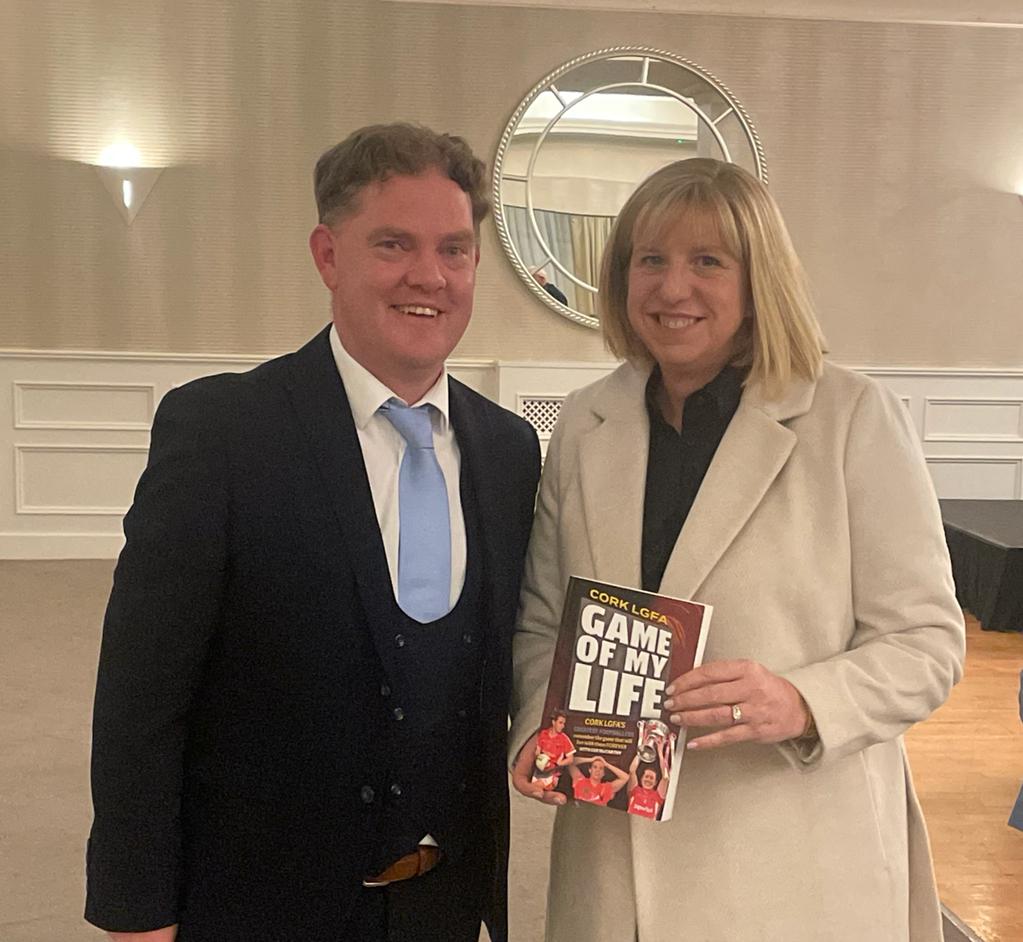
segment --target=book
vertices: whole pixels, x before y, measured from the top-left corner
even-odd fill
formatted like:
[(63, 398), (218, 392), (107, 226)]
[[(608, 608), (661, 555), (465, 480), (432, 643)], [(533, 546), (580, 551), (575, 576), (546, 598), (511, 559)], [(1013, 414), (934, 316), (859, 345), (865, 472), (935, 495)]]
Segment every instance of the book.
[(658, 821), (670, 820), (679, 778), (679, 763), (684, 752), (685, 730), (672, 723), (663, 705), (665, 688), (680, 675), (701, 664), (713, 607), (704, 604), (574, 576), (569, 579), (530, 782), (544, 789), (555, 789), (577, 801), (587, 802)]

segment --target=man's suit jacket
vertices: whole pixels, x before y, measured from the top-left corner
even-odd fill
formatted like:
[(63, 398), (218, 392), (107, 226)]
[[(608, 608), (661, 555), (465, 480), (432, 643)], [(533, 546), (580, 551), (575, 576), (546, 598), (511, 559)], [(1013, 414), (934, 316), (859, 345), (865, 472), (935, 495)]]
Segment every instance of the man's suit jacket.
[(550, 282), (545, 282), (542, 287), (551, 297), (563, 304), (568, 304), (568, 299), (564, 292), (556, 285)]
[[(811, 752), (782, 745), (739, 744), (685, 755), (672, 820), (657, 824), (586, 806), (559, 808), (554, 833), (548, 920), (548, 938), (614, 942), (639, 936), (646, 942), (678, 939), (927, 942), (940, 938), (940, 917), (925, 828), (908, 769), (901, 733), (944, 701), (961, 672), (965, 638), (933, 487), (905, 409), (895, 396), (864, 376), (828, 364), (818, 382), (793, 381), (780, 399), (767, 399), (756, 385), (745, 389), (667, 563), (660, 591), (714, 605), (704, 660), (749, 658), (788, 678), (808, 701), (820, 732), (820, 746)], [(515, 634), (516, 713), (509, 741), (515, 749), (540, 725), (544, 689), (567, 578), (573, 574), (628, 586), (640, 583), (643, 510), (649, 431), (644, 392), (649, 372), (628, 365), (567, 399), (548, 451), (524, 582), (520, 630)]]
[[(410, 668), (395, 645), (384, 602), (394, 599), (386, 559), (350, 408), (324, 331), (300, 350), (244, 374), (207, 377), (166, 395), (156, 416), (148, 465), (125, 523), (126, 544), (118, 563), (104, 629), (95, 707), (92, 779), (95, 817), (89, 844), (87, 918), (105, 929), (142, 930), (180, 922), (179, 942), (282, 939), (334, 942), (369, 867), (385, 767), (395, 759), (387, 754), (388, 688)], [(504, 939), (507, 838), (506, 737), (511, 635), (539, 468), (537, 437), (528, 424), (451, 379), (450, 410), (466, 473), (477, 491), (482, 536), (484, 669), (480, 697), (487, 782), (475, 799), (480, 833), (492, 849), (486, 879), (487, 919), (494, 939)]]

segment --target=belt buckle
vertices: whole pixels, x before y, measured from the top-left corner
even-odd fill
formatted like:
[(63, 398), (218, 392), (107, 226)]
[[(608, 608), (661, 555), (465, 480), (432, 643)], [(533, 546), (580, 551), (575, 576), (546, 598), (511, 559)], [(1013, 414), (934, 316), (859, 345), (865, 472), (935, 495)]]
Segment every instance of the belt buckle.
[[(369, 888), (378, 888), (425, 874), (434, 868), (439, 861), (440, 851), (433, 845), (420, 845), (416, 850), (395, 861), (381, 872), (376, 878), (362, 880), (362, 886)], [(412, 872), (403, 872), (403, 868), (409, 868)]]

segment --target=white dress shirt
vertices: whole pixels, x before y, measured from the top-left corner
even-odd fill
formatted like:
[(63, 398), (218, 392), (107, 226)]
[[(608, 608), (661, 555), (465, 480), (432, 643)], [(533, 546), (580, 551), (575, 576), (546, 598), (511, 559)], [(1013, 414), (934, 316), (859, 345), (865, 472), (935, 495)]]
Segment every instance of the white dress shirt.
[[(377, 409), (390, 398), (401, 399), (352, 357), (343, 346), (333, 325), (329, 333), (331, 349), (350, 404), (366, 469), (395, 597), (398, 593), (399, 499), (399, 471), (406, 444), (400, 433)], [(435, 453), (446, 483), (450, 519), (451, 545), (450, 605), (455, 606), (463, 586), (466, 564), (466, 541), (464, 519), (460, 496), (460, 452), (449, 415), (448, 376), (445, 368), (437, 381), (418, 402), (405, 404), (413, 406), (429, 403), (436, 408), (430, 410)]]

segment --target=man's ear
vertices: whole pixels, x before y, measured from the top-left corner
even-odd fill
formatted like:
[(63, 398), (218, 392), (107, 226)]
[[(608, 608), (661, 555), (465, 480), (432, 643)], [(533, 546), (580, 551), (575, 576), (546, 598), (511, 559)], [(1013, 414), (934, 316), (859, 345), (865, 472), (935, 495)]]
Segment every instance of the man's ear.
[(309, 247), (316, 267), (325, 286), (332, 292), (336, 290), (338, 279), (338, 272), (335, 249), (335, 234), (326, 224), (320, 223), (312, 231), (309, 238)]

